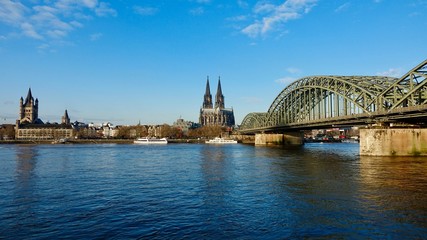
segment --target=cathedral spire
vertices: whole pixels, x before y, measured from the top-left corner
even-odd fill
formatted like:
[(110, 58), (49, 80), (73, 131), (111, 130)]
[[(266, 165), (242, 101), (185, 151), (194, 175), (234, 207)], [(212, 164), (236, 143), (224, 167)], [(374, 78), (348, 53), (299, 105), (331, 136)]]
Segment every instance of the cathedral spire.
[(221, 85), (220, 78), (219, 76), (218, 82), (218, 86), (217, 90), (216, 97), (215, 107), (222, 108), (226, 107), (225, 106), (224, 99), (224, 95), (222, 94), (222, 90)]
[(207, 81), (205, 95), (211, 95), (210, 91), (209, 76), (207, 76)]
[(207, 78), (206, 89), (204, 97), (203, 108), (210, 108), (214, 107), (212, 105), (212, 96), (210, 92), (209, 77), (209, 75)]

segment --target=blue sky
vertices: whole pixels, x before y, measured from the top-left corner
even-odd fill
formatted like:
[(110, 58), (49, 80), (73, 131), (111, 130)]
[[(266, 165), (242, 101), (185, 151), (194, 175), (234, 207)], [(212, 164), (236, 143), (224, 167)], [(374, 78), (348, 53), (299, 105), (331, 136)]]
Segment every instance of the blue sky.
[(290, 83), (304, 76), (321, 75), (383, 75), (399, 77), (427, 58), (425, 43), (427, 24), (427, 0), (222, 0), (119, 0), (113, 1), (91, 0), (0, 0), (0, 124), (13, 123), (18, 116), (20, 96), (25, 97), (29, 87), (40, 102), (39, 116), (43, 121), (59, 122), (66, 108), (72, 121), (95, 122), (111, 122), (115, 124), (172, 124), (178, 117), (197, 122), (205, 88), (206, 76), (210, 77), (211, 93), (215, 95), (218, 79), (220, 75), (226, 107), (233, 107), (237, 124), (241, 123), (245, 115), (251, 112), (265, 112), (278, 94)]

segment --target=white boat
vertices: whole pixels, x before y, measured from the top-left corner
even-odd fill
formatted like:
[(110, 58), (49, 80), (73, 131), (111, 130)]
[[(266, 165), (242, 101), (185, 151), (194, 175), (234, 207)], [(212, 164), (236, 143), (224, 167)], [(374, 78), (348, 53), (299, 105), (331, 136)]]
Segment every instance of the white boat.
[(227, 139), (216, 137), (216, 138), (206, 141), (207, 144), (236, 144), (239, 143), (235, 140)]
[(144, 137), (146, 138), (138, 138), (133, 142), (136, 144), (167, 144), (168, 142), (166, 138), (159, 138), (161, 139), (155, 138), (150, 138)]

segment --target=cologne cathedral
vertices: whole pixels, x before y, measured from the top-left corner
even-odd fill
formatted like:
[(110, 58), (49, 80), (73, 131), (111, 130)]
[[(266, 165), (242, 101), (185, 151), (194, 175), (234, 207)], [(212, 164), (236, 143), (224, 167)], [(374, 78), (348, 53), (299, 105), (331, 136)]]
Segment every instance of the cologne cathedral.
[(218, 81), (218, 86), (217, 91), (215, 97), (215, 105), (213, 105), (212, 96), (210, 92), (209, 77), (207, 79), (206, 89), (202, 108), (200, 110), (200, 114), (199, 123), (203, 126), (218, 126), (231, 127), (235, 125), (234, 113), (232, 108), (225, 108), (224, 96), (222, 93), (220, 78)]

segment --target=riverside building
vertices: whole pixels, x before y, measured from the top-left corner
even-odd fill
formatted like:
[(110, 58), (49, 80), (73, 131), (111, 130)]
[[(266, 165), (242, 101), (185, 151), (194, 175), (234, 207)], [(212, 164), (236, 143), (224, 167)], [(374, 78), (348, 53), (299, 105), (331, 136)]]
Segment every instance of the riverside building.
[(49, 123), (45, 123), (40, 119), (38, 117), (38, 113), (39, 101), (32, 96), (31, 87), (28, 92), (27, 96), (25, 100), (21, 97), (20, 102), (20, 112), (19, 119), (16, 120), (15, 131), (15, 139), (20, 140), (51, 140), (69, 138), (73, 137), (73, 131), (68, 114), (66, 109), (62, 119), (61, 124), (55, 123), (53, 124)]
[(233, 127), (235, 124), (234, 113), (232, 108), (225, 108), (225, 99), (222, 93), (220, 78), (218, 80), (218, 84), (217, 91), (215, 97), (215, 105), (213, 105), (212, 96), (210, 92), (209, 77), (207, 79), (206, 89), (204, 97), (203, 105), (200, 111), (199, 123), (203, 126), (214, 126)]

